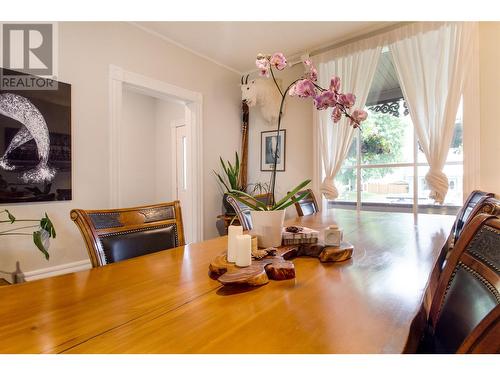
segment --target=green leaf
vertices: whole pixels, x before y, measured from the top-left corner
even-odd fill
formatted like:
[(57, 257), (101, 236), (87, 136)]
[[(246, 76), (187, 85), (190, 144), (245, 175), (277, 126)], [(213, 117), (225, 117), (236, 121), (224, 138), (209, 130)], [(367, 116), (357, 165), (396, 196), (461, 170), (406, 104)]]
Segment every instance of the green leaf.
[(41, 236), (41, 231), (36, 231), (34, 232), (33, 233), (33, 239), (34, 243), (37, 247), (45, 256), (46, 260), (49, 260), (49, 254), (46, 248), (44, 247)]
[(45, 212), (45, 217), (40, 220), (40, 227), (45, 230), (49, 233), (49, 237), (56, 238), (56, 233), (55, 228), (53, 225), (53, 224), (46, 213)]
[(235, 171), (236, 178), (239, 179), (240, 168), (240, 164), (239, 157), (237, 152), (235, 152), (235, 160), (236, 158), (235, 166), (236, 170)]
[(227, 175), (228, 175), (228, 171), (224, 162), (222, 158), (223, 157), (220, 157), (220, 161), (223, 169), (226, 174)]
[(16, 218), (7, 210), (4, 211), (7, 213), (8, 217), (9, 221), (10, 219), (11, 224), (15, 222), (16, 220)]
[(253, 202), (255, 206), (261, 207), (261, 209), (266, 210), (268, 209), (267, 205), (263, 202), (257, 199), (253, 196), (248, 194), (245, 192), (237, 190), (233, 190), (232, 193), (234, 192), (235, 194), (239, 196), (243, 196), (247, 199), (249, 199)]
[(241, 198), (241, 196), (239, 195), (249, 196), (245, 193), (240, 191), (234, 190), (229, 193), (230, 197), (231, 196), (236, 200), (243, 204), (247, 206), (251, 209), (257, 211), (263, 211), (267, 210), (267, 206), (266, 208), (264, 204), (264, 207), (260, 206), (261, 202), (259, 202), (254, 198), (250, 196), (250, 197), (256, 204), (251, 203), (245, 199)]
[(297, 192), (301, 190), (311, 182), (311, 181), (312, 180), (308, 179), (304, 181), (297, 186), (289, 193), (282, 199), (274, 205), (272, 209), (274, 210), (281, 206), (293, 197)]
[(299, 201), (303, 199), (309, 195), (310, 194), (307, 190), (307, 192), (303, 192), (296, 200), (292, 198), (287, 202), (280, 206), (275, 208), (277, 210), (285, 209), (286, 208), (293, 204), (297, 201)]
[(213, 172), (218, 178), (221, 183), (225, 188), (228, 192), (232, 190), (227, 186), (227, 185), (223, 179), (221, 175), (214, 171)]

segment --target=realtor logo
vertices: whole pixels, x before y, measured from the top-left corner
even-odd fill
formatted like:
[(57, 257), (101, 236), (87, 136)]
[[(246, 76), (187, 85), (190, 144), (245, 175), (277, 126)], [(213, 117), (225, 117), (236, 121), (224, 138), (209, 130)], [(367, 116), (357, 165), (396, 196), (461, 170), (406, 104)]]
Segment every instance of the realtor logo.
[(34, 90), (41, 89), (57, 89), (56, 81), (51, 81), (56, 78), (56, 37), (55, 33), (56, 25), (51, 23), (1, 23), (1, 66), (6, 69), (16, 71), (12, 73), (25, 73), (14, 75), (16, 74), (2, 75), (0, 83), (0, 89)]

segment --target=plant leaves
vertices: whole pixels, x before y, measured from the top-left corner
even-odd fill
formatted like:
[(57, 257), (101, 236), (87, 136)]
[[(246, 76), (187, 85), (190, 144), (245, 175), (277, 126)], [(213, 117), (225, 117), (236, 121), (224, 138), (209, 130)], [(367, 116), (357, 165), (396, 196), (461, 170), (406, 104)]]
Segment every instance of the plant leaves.
[(293, 204), (297, 201), (299, 201), (311, 194), (307, 191), (305, 192), (303, 192), (295, 201), (294, 197), (289, 201), (278, 207), (275, 209), (278, 210), (284, 209), (286, 208)]
[(293, 197), (297, 192), (301, 190), (311, 182), (311, 181), (312, 180), (308, 179), (304, 181), (297, 186), (289, 193), (282, 199), (273, 206), (272, 210), (274, 210), (279, 209), (275, 207), (279, 207), (281, 206)]
[(7, 213), (8, 217), (9, 221), (10, 219), (11, 224), (15, 222), (16, 220), (16, 218), (7, 210), (4, 211)]
[(49, 233), (49, 237), (56, 238), (56, 233), (55, 228), (53, 224), (46, 213), (45, 212), (45, 217), (40, 220), (40, 227), (45, 230)]
[(217, 176), (219, 180), (223, 185), (227, 191), (228, 192), (232, 191), (231, 190), (227, 185), (223, 179), (221, 175), (214, 171), (212, 172)]
[[(233, 190), (234, 193), (239, 196), (243, 196), (250, 200), (256, 203), (253, 203), (254, 207), (255, 206), (261, 207), (261, 209), (266, 210), (268, 209), (266, 204), (263, 202), (257, 199), (253, 196), (248, 194), (245, 192), (237, 190)], [(247, 200), (243, 200), (244, 203)], [(235, 198), (237, 197), (235, 196), (234, 196)]]
[(220, 161), (223, 169), (226, 174), (227, 175), (228, 175), (228, 171), (224, 162), (222, 158), (223, 157), (220, 157)]
[[(231, 196), (236, 200), (243, 204), (247, 206), (251, 209), (257, 211), (263, 211), (267, 210), (267, 207), (263, 207), (258, 205), (253, 204), (242, 198), (239, 194), (247, 196), (247, 194), (243, 192), (235, 190), (234, 190), (229, 193), (230, 197)], [(259, 202), (254, 198), (250, 196), (251, 199), (256, 203), (262, 204)]]
[(44, 247), (42, 239), (42, 235), (41, 231), (37, 231), (33, 232), (33, 239), (34, 243), (37, 247), (45, 256), (46, 260), (49, 260), (49, 254), (46, 248)]

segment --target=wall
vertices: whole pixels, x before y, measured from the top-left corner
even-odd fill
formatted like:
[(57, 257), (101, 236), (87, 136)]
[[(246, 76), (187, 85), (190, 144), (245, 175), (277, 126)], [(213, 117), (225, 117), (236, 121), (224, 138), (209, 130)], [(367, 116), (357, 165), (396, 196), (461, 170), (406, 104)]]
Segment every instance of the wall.
[(220, 211), (220, 196), (211, 171), (218, 167), (218, 155), (229, 158), (239, 144), (240, 132), (240, 102), (239, 75), (127, 23), (95, 22), (70, 22), (59, 24), (59, 80), (72, 84), (72, 133), (73, 201), (9, 205), (1, 207), (12, 210), (19, 217), (39, 217), (46, 211), (54, 222), (57, 229), (57, 238), (51, 242), (51, 260), (47, 263), (31, 242), (30, 237), (3, 237), (1, 244), (0, 271), (13, 271), (17, 260), (24, 272), (89, 259), (79, 231), (69, 217), (71, 208), (109, 208), (109, 72), (109, 63), (127, 70), (194, 91), (201, 92), (203, 96), (203, 129), (204, 231), (205, 238), (216, 237), (215, 218)]
[(183, 120), (185, 115), (185, 106), (177, 103), (156, 99), (156, 114), (155, 145), (156, 161), (155, 200), (157, 202), (171, 201), (175, 199), (175, 191), (172, 191), (172, 166), (171, 162), (172, 156), (171, 152), (172, 144), (171, 125), (172, 121)]
[(498, 153), (500, 146), (500, 127), (497, 113), (496, 112), (500, 102), (500, 96), (499, 92), (500, 84), (500, 72), (499, 68), (500, 60), (500, 22), (480, 22), (479, 29), (479, 48), (480, 80), (480, 150), (480, 188), (486, 191), (495, 192), (499, 197), (500, 193), (500, 176), (498, 164)]
[(157, 158), (150, 152), (156, 148), (150, 146), (155, 144), (156, 120), (156, 99), (127, 90), (123, 90), (123, 101), (121, 133), (122, 144), (120, 151), (120, 206), (129, 207), (155, 203), (155, 198)]
[[(313, 143), (312, 116), (313, 105), (311, 99), (302, 99), (289, 96), (286, 98), (284, 115), (282, 119), (282, 129), (286, 129), (286, 139), (285, 172), (277, 172), (275, 196), (278, 200), (291, 189), (307, 178), (312, 179), (313, 165), (313, 158), (312, 147)], [(249, 119), (249, 148), (248, 183), (263, 182), (269, 182), (271, 172), (260, 172), (261, 132), (277, 129), (264, 121), (258, 107), (251, 107)], [(281, 86), (285, 88), (304, 73), (303, 65), (299, 64), (278, 73), (278, 77), (281, 81)], [(293, 206), (287, 209), (287, 218), (297, 214)]]
[(172, 190), (172, 145), (171, 124), (173, 120), (184, 120), (184, 105), (169, 101), (158, 99), (125, 89), (123, 95), (122, 125), (121, 130), (122, 143), (120, 161), (121, 168), (120, 177), (120, 206), (127, 207), (171, 201), (177, 198)]

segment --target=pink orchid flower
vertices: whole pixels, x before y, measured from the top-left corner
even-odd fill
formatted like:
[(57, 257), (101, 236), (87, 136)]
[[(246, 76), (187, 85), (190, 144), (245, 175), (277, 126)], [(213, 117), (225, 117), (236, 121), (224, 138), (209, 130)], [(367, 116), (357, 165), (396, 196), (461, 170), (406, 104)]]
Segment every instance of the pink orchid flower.
[(268, 77), (269, 75), (270, 64), (268, 59), (263, 55), (259, 54), (257, 57), (256, 61), (256, 65), (260, 72), (259, 72), (261, 76), (264, 76)]
[(293, 96), (297, 96), (302, 98), (311, 97), (315, 97), (316, 93), (316, 89), (314, 85), (311, 81), (307, 79), (302, 79), (304, 80), (300, 80), (293, 85), (289, 92), (289, 95)]
[(338, 93), (340, 89), (340, 78), (336, 76), (332, 77), (330, 85), (330, 90)]
[(352, 124), (355, 128), (356, 127), (361, 124), (361, 122), (366, 120), (368, 115), (366, 111), (359, 109), (355, 109), (351, 114), (352, 119), (351, 120), (351, 126)]
[(341, 119), (342, 115), (342, 113), (341, 109), (337, 106), (335, 106), (332, 112), (332, 119), (334, 123), (338, 123)]
[(346, 93), (348, 94), (343, 94), (339, 95), (339, 101), (343, 106), (347, 108), (351, 108), (355, 103), (356, 99), (356, 97), (355, 95), (351, 93)]
[(314, 104), (318, 110), (323, 110), (336, 105), (337, 103), (337, 96), (334, 92), (330, 91), (324, 91), (314, 98)]
[(308, 70), (306, 74), (307, 78), (314, 82), (316, 82), (318, 77), (318, 72), (317, 70), (312, 63), (313, 62), (309, 59), (304, 60), (304, 64)]
[(287, 61), (285, 57), (282, 52), (278, 52), (273, 54), (270, 60), (270, 64), (276, 68), (278, 70), (283, 70), (287, 65)]

